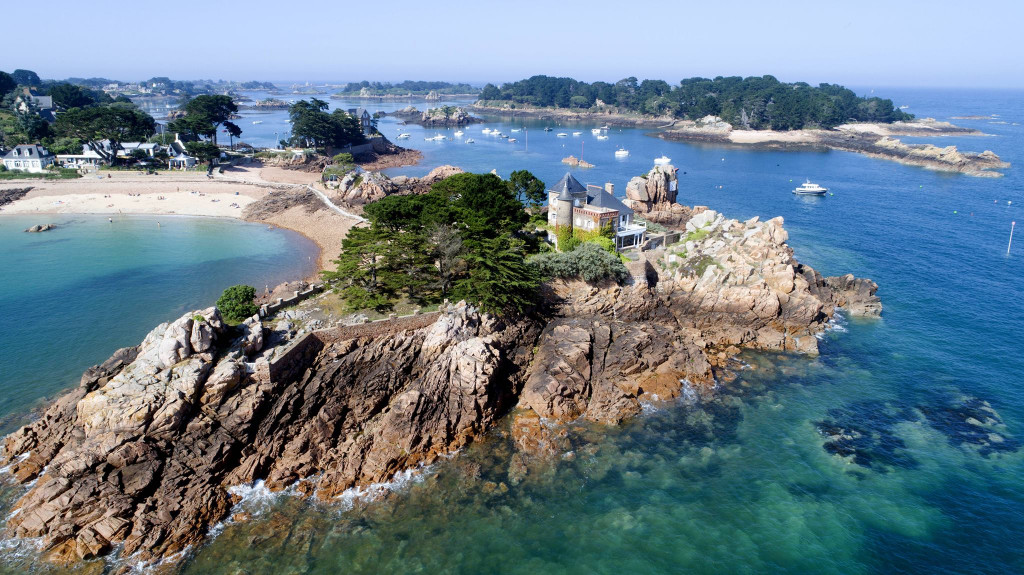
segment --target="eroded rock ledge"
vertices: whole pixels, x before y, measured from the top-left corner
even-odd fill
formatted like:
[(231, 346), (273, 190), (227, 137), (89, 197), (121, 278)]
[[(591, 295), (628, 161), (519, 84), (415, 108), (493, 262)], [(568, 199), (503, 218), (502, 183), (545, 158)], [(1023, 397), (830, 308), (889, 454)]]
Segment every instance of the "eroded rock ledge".
[(687, 388), (712, 394), (718, 367), (743, 348), (817, 353), (817, 338), (840, 303), (870, 314), (880, 310), (873, 282), (848, 277), (827, 279), (795, 261), (780, 220), (737, 222), (706, 210), (688, 221), (695, 235), (682, 246), (704, 266), (671, 265), (680, 252), (653, 253), (641, 264), (649, 269), (628, 287), (556, 281), (545, 286), (544, 303), (533, 315), (512, 321), (483, 315), (464, 303), (445, 307), (440, 314), (313, 332), (276, 348), (264, 349), (263, 329), (254, 317), (234, 329), (225, 325), (215, 308), (194, 312), (154, 329), (138, 347), (119, 350), (110, 360), (85, 372), (80, 386), (55, 402), (39, 419), (5, 438), (0, 461), (20, 483), (33, 482), (7, 521), (8, 536), (41, 538), (51, 561), (70, 562), (105, 554), (123, 542), (123, 552), (145, 562), (169, 557), (202, 540), (210, 527), (227, 517), (235, 500), (228, 488), (263, 479), (272, 490), (294, 485), (300, 492), (328, 500), (355, 486), (378, 482), (459, 449), (516, 406), (523, 429), (544, 418), (560, 423), (581, 417), (612, 424), (638, 413), (641, 400), (672, 398)]

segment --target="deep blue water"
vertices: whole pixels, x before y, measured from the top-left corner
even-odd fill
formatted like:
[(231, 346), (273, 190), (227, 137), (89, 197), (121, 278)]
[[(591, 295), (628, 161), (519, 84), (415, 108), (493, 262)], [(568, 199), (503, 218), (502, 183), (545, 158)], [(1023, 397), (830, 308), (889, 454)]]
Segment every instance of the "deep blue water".
[(111, 224), (106, 216), (47, 215), (44, 223), (57, 223), (57, 229), (37, 235), (22, 231), (40, 221), (40, 216), (0, 215), (0, 268), (3, 272), (0, 306), (0, 434), (23, 422), (29, 408), (77, 383), (84, 369), (107, 358), (116, 348), (137, 344), (157, 323), (172, 320), (188, 310), (212, 305), (225, 287), (240, 283), (263, 287), (309, 275), (315, 266), (316, 245), (298, 234), (261, 225), (216, 218), (194, 218), (175, 216), (117, 216)]
[[(850, 272), (877, 280), (885, 307), (881, 320), (847, 320), (823, 338), (820, 357), (745, 354), (748, 368), (732, 383), (722, 382), (717, 401), (661, 405), (620, 427), (571, 425), (566, 456), (536, 467), (519, 483), (509, 474), (510, 439), (500, 429), (381, 500), (318, 504), (293, 497), (249, 498), (241, 505), (258, 519), (227, 526), (180, 569), (188, 573), (616, 573), (1024, 573), (1024, 461), (1018, 444), (1024, 436), (1024, 369), (1019, 332), (1024, 325), (1024, 237), (1006, 254), (1010, 223), (1021, 216), (1024, 152), (1022, 92), (876, 89), (919, 116), (999, 115), (991, 120), (955, 120), (992, 135), (941, 140), (975, 152), (990, 148), (1013, 165), (1003, 178), (977, 178), (936, 172), (844, 152), (759, 151), (664, 142), (637, 130), (613, 130), (608, 141), (594, 141), (586, 124), (542, 132), (546, 122), (529, 122), (529, 151), (521, 122), (488, 124), (520, 139), (514, 145), (481, 134), (481, 124), (465, 130), (477, 143), (423, 141), (436, 132), (383, 120), (380, 127), (390, 138), (405, 130), (413, 136), (403, 144), (425, 151), (421, 165), (390, 172), (417, 175), (443, 163), (475, 171), (529, 169), (550, 184), (566, 171), (559, 159), (580, 152), (597, 167), (573, 172), (586, 183), (613, 182), (620, 194), (629, 178), (649, 169), (653, 158), (665, 153), (682, 172), (679, 202), (709, 206), (735, 218), (784, 216), (797, 259), (828, 275)], [(961, 439), (964, 409), (977, 400), (987, 401), (1001, 416), (1002, 451), (989, 452)], [(818, 427), (821, 422), (861, 429), (860, 464), (829, 454)], [(833, 196), (799, 199), (789, 191), (806, 177), (831, 189)], [(618, 146), (631, 151), (626, 161), (612, 157)], [(11, 573), (31, 563), (11, 562)], [(156, 320), (136, 326), (140, 335)]]

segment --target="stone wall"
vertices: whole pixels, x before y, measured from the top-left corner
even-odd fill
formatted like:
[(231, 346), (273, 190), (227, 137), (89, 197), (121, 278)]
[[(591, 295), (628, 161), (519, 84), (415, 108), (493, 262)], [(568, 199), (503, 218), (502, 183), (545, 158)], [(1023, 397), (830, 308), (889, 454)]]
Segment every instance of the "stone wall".
[(440, 315), (440, 311), (379, 320), (362, 324), (334, 327), (308, 332), (289, 343), (287, 348), (271, 360), (257, 360), (252, 368), (256, 378), (265, 381), (284, 381), (297, 379), (308, 366), (312, 364), (316, 357), (325, 346), (346, 340), (367, 337), (379, 337), (394, 334), (402, 331), (421, 329), (432, 325)]
[(315, 284), (305, 291), (296, 291), (292, 297), (288, 298), (278, 298), (277, 301), (269, 304), (263, 304), (260, 308), (259, 312), (260, 318), (265, 318), (271, 316), (281, 309), (294, 305), (306, 299), (323, 291), (324, 287), (323, 284)]

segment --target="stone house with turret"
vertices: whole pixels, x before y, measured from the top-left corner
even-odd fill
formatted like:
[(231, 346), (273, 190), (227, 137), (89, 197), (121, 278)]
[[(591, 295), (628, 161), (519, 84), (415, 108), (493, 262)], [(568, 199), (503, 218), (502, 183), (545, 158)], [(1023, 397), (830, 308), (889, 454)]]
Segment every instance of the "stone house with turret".
[[(552, 229), (567, 227), (585, 232), (600, 231), (606, 224), (613, 230), (615, 246), (618, 250), (631, 248), (639, 245), (643, 242), (646, 232), (646, 224), (640, 224), (634, 221), (634, 211), (614, 196), (614, 184), (606, 183), (604, 188), (597, 186), (584, 186), (568, 172), (561, 180), (548, 190), (548, 222)], [(557, 244), (557, 235), (553, 232), (549, 232), (549, 240)]]

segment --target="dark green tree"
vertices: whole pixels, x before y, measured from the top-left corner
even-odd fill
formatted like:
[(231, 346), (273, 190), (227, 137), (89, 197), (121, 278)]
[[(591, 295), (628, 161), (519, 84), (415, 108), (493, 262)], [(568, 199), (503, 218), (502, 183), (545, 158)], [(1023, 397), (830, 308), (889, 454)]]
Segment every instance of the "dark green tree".
[(12, 92), (17, 88), (17, 81), (8, 73), (0, 71), (0, 99)]
[[(187, 102), (183, 109), (186, 113), (186, 117), (192, 117), (194, 121), (201, 121), (209, 125), (212, 129), (203, 134), (212, 134), (212, 143), (217, 144), (217, 132), (221, 125), (229, 123), (233, 115), (237, 113), (238, 109), (232, 98), (226, 95), (199, 95)], [(241, 130), (232, 124), (240, 134)]]
[[(112, 165), (117, 163), (116, 153), (123, 141), (144, 141), (155, 132), (155, 122), (151, 116), (129, 104), (116, 103), (107, 106), (88, 108), (73, 108), (59, 115), (55, 123), (55, 130), (58, 134), (66, 137), (77, 138), (85, 142), (106, 161)], [(105, 148), (98, 143), (103, 140), (110, 140), (110, 149)]]
[(208, 163), (208, 173), (212, 173), (215, 159), (219, 158), (220, 154), (220, 150), (218, 146), (211, 142), (203, 141), (192, 141), (185, 143), (185, 147), (188, 154), (196, 157), (199, 161)]
[(499, 315), (521, 313), (535, 303), (540, 282), (536, 268), (525, 261), (522, 241), (513, 239), (510, 235), (506, 234), (498, 237), (486, 239), (481, 242), (478, 249), (468, 252), (466, 258), (469, 268), (468, 277), (457, 281), (453, 293), (454, 297), (473, 303), (486, 312)]
[(65, 83), (60, 83), (50, 87), (49, 94), (52, 97), (53, 103), (59, 110), (63, 110), (88, 106), (95, 103), (94, 98), (87, 92), (80, 87), (76, 85)]
[(16, 69), (10, 74), (16, 83), (20, 85), (33, 87), (41, 85), (42, 82), (39, 76), (33, 71), (22, 69)]
[(254, 304), (255, 292), (255, 288), (247, 285), (237, 285), (226, 288), (216, 303), (216, 306), (226, 321), (237, 324), (256, 314), (259, 308)]
[(519, 201), (526, 205), (535, 207), (543, 205), (547, 198), (546, 187), (544, 183), (527, 170), (518, 170), (512, 172), (509, 178), (508, 183), (516, 197)]
[(337, 267), (335, 272), (322, 272), (322, 276), (327, 280), (337, 283), (349, 306), (353, 310), (371, 308), (381, 310), (389, 308), (393, 289), (381, 280), (388, 248), (386, 235), (373, 227), (359, 227), (350, 229), (347, 235), (342, 241), (342, 251), (335, 263)]

